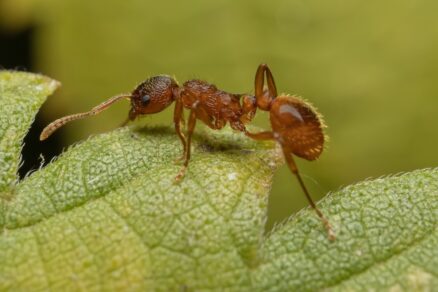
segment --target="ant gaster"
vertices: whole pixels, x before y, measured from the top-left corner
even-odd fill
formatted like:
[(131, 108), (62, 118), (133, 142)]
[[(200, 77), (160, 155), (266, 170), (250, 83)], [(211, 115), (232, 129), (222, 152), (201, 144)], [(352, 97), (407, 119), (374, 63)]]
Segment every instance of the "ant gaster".
[[(56, 120), (47, 126), (40, 135), (40, 140), (45, 140), (56, 130), (71, 121), (98, 114), (117, 101), (126, 98), (131, 100), (131, 108), (126, 122), (134, 120), (138, 116), (160, 112), (175, 102), (174, 114), (173, 118), (176, 132), (183, 146), (183, 166), (175, 178), (178, 183), (184, 176), (190, 160), (192, 136), (197, 120), (200, 120), (213, 129), (222, 129), (228, 121), (232, 129), (243, 132), (247, 136), (256, 140), (275, 140), (280, 144), (286, 161), (289, 168), (296, 177), (308, 201), (323, 223), (331, 240), (335, 238), (331, 225), (314, 203), (299, 173), (292, 154), (307, 160), (314, 160), (319, 157), (322, 151), (325, 138), (323, 131), (323, 124), (318, 113), (307, 103), (298, 97), (278, 94), (272, 73), (266, 64), (260, 64), (255, 75), (255, 96), (248, 94), (232, 94), (219, 90), (216, 86), (200, 80), (189, 80), (181, 86), (170, 76), (162, 75), (151, 77), (139, 85), (129, 94), (122, 94), (113, 97), (87, 112), (70, 115)], [(252, 120), (257, 110), (269, 111), (272, 131), (265, 131), (257, 133), (250, 133), (244, 125)], [(190, 110), (188, 121), (187, 138), (183, 133), (181, 129), (184, 108)], [(266, 77), (267, 89), (263, 88)]]

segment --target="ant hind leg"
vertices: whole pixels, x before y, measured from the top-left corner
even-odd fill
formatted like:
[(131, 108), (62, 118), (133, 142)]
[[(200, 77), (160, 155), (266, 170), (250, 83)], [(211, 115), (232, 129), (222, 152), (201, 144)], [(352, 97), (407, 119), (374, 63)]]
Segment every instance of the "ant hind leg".
[(265, 131), (257, 133), (252, 133), (248, 132), (245, 128), (244, 134), (245, 132), (245, 135), (255, 140), (275, 140), (274, 133), (270, 131)]
[(289, 168), (294, 175), (295, 175), (298, 180), (301, 187), (308, 201), (311, 206), (315, 211), (319, 217), (327, 231), (328, 237), (331, 241), (335, 240), (335, 234), (331, 225), (327, 218), (325, 217), (321, 211), (316, 205), (312, 199), (300, 175), (298, 171), (298, 169), (292, 156), (292, 152), (288, 149), (283, 146), (283, 153)]

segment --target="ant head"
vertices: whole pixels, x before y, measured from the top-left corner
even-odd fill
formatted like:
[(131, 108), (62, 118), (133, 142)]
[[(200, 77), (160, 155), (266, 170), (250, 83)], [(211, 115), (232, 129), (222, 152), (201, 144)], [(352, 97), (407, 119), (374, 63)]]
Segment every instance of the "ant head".
[(173, 102), (175, 96), (174, 91), (179, 88), (175, 80), (168, 76), (160, 75), (148, 79), (142, 83), (130, 94), (123, 94), (112, 97), (106, 101), (98, 105), (87, 112), (75, 114), (63, 117), (54, 121), (44, 128), (40, 136), (40, 140), (45, 140), (55, 131), (67, 123), (73, 121), (96, 115), (110, 107), (113, 104), (118, 101), (126, 98), (131, 99), (132, 108), (129, 114), (129, 119), (133, 120), (138, 114), (146, 114), (160, 112)]
[(131, 94), (131, 102), (132, 108), (131, 110), (134, 115), (143, 114), (148, 114), (155, 113), (159, 112), (163, 110), (173, 102), (175, 98), (174, 94), (174, 90), (178, 88), (176, 81), (169, 76), (165, 75), (158, 75), (150, 78), (141, 83)]

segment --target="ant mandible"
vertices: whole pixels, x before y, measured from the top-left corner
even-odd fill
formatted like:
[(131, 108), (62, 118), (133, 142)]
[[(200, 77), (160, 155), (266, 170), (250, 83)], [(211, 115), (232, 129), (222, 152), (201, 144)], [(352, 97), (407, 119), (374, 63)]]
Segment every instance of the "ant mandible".
[[(323, 125), (319, 115), (313, 107), (298, 97), (283, 94), (278, 96), (273, 76), (267, 64), (260, 64), (255, 75), (255, 96), (248, 94), (233, 94), (219, 90), (216, 86), (197, 79), (187, 81), (181, 87), (171, 76), (163, 75), (151, 77), (139, 85), (129, 94), (121, 94), (111, 98), (87, 112), (70, 115), (56, 120), (49, 124), (41, 133), (40, 140), (45, 140), (56, 130), (69, 122), (98, 114), (116, 102), (125, 98), (130, 99), (131, 107), (126, 123), (141, 115), (157, 113), (163, 110), (175, 101), (174, 116), (173, 118), (176, 132), (183, 146), (183, 165), (175, 179), (178, 183), (184, 176), (191, 158), (191, 144), (192, 136), (197, 120), (200, 120), (213, 129), (222, 129), (228, 121), (232, 129), (243, 132), (247, 136), (256, 140), (274, 140), (280, 144), (286, 161), (289, 168), (296, 177), (308, 201), (324, 224), (330, 240), (336, 238), (329, 222), (313, 201), (300, 175), (293, 158), (292, 154), (307, 160), (314, 160), (319, 157), (323, 149), (324, 140)], [(257, 133), (250, 133), (244, 125), (252, 120), (257, 110), (269, 111), (272, 131), (265, 131)], [(187, 138), (181, 130), (181, 126), (184, 108), (189, 109)], [(263, 88), (266, 77), (267, 89)]]

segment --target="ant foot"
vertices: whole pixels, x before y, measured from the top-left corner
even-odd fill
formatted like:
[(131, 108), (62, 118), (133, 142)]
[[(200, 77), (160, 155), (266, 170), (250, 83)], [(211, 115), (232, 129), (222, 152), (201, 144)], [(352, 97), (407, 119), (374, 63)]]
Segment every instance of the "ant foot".
[(187, 167), (185, 166), (183, 166), (178, 173), (175, 178), (174, 183), (179, 183), (184, 178)]
[(130, 136), (132, 139), (136, 140), (140, 140), (140, 136), (139, 135), (135, 133), (131, 133)]
[(323, 220), (324, 225), (327, 231), (328, 238), (330, 241), (334, 241), (336, 238), (336, 236), (333, 229), (331, 225), (327, 220)]
[(183, 155), (179, 157), (178, 157), (174, 160), (174, 164), (177, 164), (182, 163), (180, 162), (184, 160), (184, 155)]
[(334, 241), (336, 240), (336, 236), (334, 232), (332, 232), (334, 231), (330, 229), (328, 232), (328, 238), (330, 241)]

